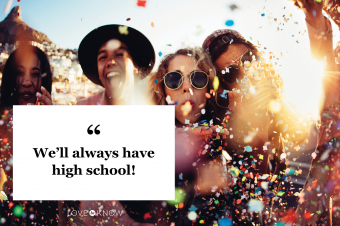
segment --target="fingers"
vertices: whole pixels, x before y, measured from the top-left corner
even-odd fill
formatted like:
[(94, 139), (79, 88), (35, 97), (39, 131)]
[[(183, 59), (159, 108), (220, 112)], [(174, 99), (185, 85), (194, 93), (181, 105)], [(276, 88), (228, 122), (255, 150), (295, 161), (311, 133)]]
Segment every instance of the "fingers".
[(51, 101), (52, 99), (50, 93), (42, 86), (41, 85), (41, 90), (42, 94), (49, 98)]
[(42, 87), (42, 94), (38, 92), (37, 91), (36, 97), (37, 95), (37, 102), (40, 102), (45, 105), (53, 105), (51, 98), (51, 96), (46, 89)]

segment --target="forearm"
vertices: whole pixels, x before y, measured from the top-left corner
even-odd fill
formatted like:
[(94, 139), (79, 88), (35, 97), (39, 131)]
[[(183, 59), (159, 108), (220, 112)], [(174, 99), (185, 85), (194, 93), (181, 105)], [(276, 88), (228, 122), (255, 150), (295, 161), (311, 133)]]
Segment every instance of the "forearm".
[(311, 18), (306, 16), (306, 22), (310, 44), (311, 53), (314, 58), (320, 60), (326, 60), (327, 65), (326, 70), (330, 71), (334, 70), (334, 66), (335, 66), (333, 49), (332, 28), (329, 20), (322, 15), (317, 19), (313, 18), (313, 21)]

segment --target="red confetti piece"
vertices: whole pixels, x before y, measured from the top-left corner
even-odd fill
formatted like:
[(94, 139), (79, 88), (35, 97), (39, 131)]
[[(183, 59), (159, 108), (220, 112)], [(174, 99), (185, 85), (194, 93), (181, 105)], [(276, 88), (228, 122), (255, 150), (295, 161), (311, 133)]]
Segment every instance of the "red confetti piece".
[(144, 220), (150, 218), (152, 218), (149, 212), (145, 214), (144, 215)]
[(12, 208), (14, 205), (13, 201), (12, 203), (11, 201), (8, 205), (9, 208)]
[(146, 6), (146, 0), (137, 0), (137, 6), (144, 7)]
[(308, 219), (312, 218), (313, 214), (314, 213), (308, 212), (307, 211), (304, 215), (304, 218), (308, 220)]
[(209, 93), (205, 93), (206, 98), (209, 98), (207, 99), (211, 98), (211, 95)]
[(20, 0), (16, 0), (19, 2), (20, 2)]
[(8, 138), (3, 138), (2, 142), (3, 140), (3, 143), (8, 143)]
[(132, 18), (127, 18), (126, 21), (130, 21), (131, 19)]
[(238, 199), (236, 203), (239, 204), (242, 202), (242, 199)]
[(180, 202), (182, 203), (179, 203), (179, 207), (181, 210), (184, 206), (184, 203)]

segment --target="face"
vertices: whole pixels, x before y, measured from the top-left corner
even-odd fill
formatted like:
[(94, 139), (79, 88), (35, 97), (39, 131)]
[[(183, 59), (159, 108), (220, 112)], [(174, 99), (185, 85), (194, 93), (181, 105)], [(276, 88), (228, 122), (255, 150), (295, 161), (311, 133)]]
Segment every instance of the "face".
[[(197, 89), (191, 86), (189, 77), (191, 72), (195, 70), (202, 70), (194, 65), (195, 63), (192, 57), (180, 55), (172, 59), (169, 65), (168, 72), (175, 71), (179, 71), (184, 77), (183, 83), (178, 89), (174, 90), (168, 89), (165, 85), (165, 92), (167, 96), (169, 95), (173, 101), (177, 101), (178, 103), (175, 107), (175, 118), (183, 124), (185, 124), (187, 118), (190, 123), (194, 123), (198, 121), (201, 115), (201, 109), (204, 109), (206, 105), (206, 99), (205, 95), (208, 91), (208, 86), (202, 89)], [(191, 95), (190, 89), (193, 93)]]
[(127, 84), (134, 82), (133, 71), (134, 69), (131, 56), (127, 47), (125, 44), (116, 39), (111, 39), (102, 45), (99, 49), (97, 57), (97, 64), (99, 77), (109, 97), (114, 99), (121, 98), (126, 88)]
[(36, 91), (40, 91), (41, 85), (41, 78), (40, 61), (34, 53), (28, 53), (26, 54), (21, 54), (17, 59), (17, 67), (16, 69), (17, 81), (18, 101), (19, 105), (36, 104)]
[[(214, 64), (215, 64), (216, 69), (218, 74), (220, 74), (222, 70), (224, 70), (230, 65), (234, 62), (238, 62), (237, 61), (242, 55), (248, 51), (248, 49), (245, 45), (238, 43), (234, 43), (230, 45), (229, 45), (228, 49), (218, 57)], [(227, 84), (229, 90), (232, 90), (232, 88), (237, 88), (238, 84), (236, 83), (234, 84)], [(242, 77), (244, 74), (244, 66), (239, 66), (240, 72)]]

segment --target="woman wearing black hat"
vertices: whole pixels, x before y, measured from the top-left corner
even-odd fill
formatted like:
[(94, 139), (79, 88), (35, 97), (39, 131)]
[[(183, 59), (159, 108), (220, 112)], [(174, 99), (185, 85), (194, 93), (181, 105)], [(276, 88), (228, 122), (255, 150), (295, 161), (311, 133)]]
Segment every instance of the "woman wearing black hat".
[[(78, 52), (79, 61), (84, 73), (92, 82), (105, 88), (103, 92), (85, 99), (78, 101), (77, 105), (112, 105), (131, 104), (136, 87), (135, 83), (149, 74), (153, 67), (155, 62), (155, 53), (152, 45), (148, 39), (140, 32), (133, 28), (114, 24), (100, 27), (92, 31), (84, 38), (80, 44)], [(101, 207), (105, 210), (109, 210), (114, 209), (120, 213), (125, 212), (117, 218), (110, 219), (120, 224), (129, 225), (140, 225), (135, 222), (136, 218), (130, 219), (131, 211), (124, 210), (130, 207), (136, 211), (141, 212), (148, 209), (149, 201), (142, 201), (138, 202), (132, 201), (82, 201), (80, 209), (85, 210), (91, 208), (97, 210)], [(91, 221), (96, 221), (96, 219), (88, 215), (81, 219), (73, 217), (77, 225), (86, 224), (91, 225)], [(67, 205), (76, 209), (79, 208), (77, 202), (66, 202)], [(143, 215), (138, 218), (144, 219)], [(110, 221), (107, 225), (111, 225)]]
[(92, 82), (105, 88), (105, 91), (98, 94), (79, 101), (78, 102), (79, 105), (105, 105), (130, 104), (134, 89), (134, 83), (146, 76), (153, 68), (155, 61), (155, 55), (153, 47), (147, 38), (140, 32), (132, 28), (119, 25), (107, 25), (98, 28), (89, 33), (81, 42), (78, 53), (79, 61), (84, 73)]

